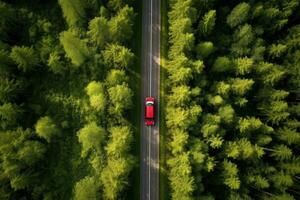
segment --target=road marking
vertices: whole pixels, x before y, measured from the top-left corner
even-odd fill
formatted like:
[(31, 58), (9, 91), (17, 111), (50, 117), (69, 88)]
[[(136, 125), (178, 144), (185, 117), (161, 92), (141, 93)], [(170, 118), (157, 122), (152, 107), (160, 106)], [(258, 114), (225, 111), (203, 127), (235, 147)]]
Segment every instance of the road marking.
[[(150, 57), (149, 55), (150, 63), (150, 77), (149, 81), (150, 89), (150, 95), (151, 97), (151, 92), (152, 72), (152, 0), (150, 0)], [(149, 136), (149, 156), (148, 154), (149, 160), (149, 181), (149, 200), (151, 200), (151, 125), (149, 129), (150, 131), (148, 138)]]
[(151, 85), (152, 80), (151, 82), (152, 76), (152, 0), (150, 0), (150, 57), (149, 55), (150, 59), (149, 57), (150, 61), (150, 77), (149, 81), (150, 85), (149, 83), (150, 87), (150, 97), (152, 92), (151, 90), (152, 84)]

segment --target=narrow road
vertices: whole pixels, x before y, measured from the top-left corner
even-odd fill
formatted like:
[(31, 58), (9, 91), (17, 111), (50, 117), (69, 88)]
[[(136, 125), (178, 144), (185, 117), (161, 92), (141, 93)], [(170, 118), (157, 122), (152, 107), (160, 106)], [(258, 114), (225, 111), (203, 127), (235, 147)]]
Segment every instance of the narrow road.
[[(142, 92), (141, 127), (141, 170), (140, 172), (141, 194), (140, 200), (159, 200), (159, 103), (160, 71), (159, 66), (160, 68), (160, 0), (143, 0), (142, 21)], [(144, 98), (150, 95), (156, 99), (156, 125), (152, 127), (146, 127), (144, 124)]]

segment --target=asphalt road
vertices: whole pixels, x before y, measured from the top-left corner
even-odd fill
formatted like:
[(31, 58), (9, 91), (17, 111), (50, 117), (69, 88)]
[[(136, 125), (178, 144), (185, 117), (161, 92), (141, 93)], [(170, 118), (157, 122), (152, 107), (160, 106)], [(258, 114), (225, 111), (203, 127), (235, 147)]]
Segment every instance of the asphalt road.
[[(141, 103), (142, 107), (141, 112), (141, 167), (140, 175), (141, 191), (141, 200), (159, 200), (159, 106), (160, 66), (160, 0), (143, 0), (142, 33), (142, 94)], [(156, 125), (152, 127), (148, 127), (144, 125), (144, 98), (152, 95), (156, 100)]]

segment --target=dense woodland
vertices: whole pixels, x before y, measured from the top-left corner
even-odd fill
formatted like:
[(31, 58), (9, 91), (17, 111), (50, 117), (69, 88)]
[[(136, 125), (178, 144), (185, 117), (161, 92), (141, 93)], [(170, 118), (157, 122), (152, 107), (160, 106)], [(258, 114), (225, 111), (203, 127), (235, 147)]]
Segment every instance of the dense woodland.
[(129, 177), (138, 160), (132, 154), (133, 128), (128, 116), (128, 111), (132, 109), (132, 97), (134, 93), (130, 85), (129, 71), (133, 69), (136, 57), (131, 49), (134, 24), (136, 23), (136, 12), (134, 2), (130, 0), (51, 0), (47, 1), (4, 0), (0, 2), (0, 199), (26, 200), (43, 199), (47, 200), (70, 199), (84, 200), (91, 199), (115, 199), (126, 198), (131, 185)]
[(167, 86), (167, 99), (166, 118), (168, 145), (168, 158), (167, 162), (170, 193), (170, 198), (176, 200), (198, 199), (203, 200), (223, 199), (240, 200), (254, 199), (283, 200), (300, 199), (300, 123), (299, 119), (300, 111), (300, 2), (296, 0), (270, 0), (266, 1), (256, 0), (243, 1), (199, 0), (169, 0), (168, 22), (169, 26), (169, 45), (167, 71), (168, 75)]

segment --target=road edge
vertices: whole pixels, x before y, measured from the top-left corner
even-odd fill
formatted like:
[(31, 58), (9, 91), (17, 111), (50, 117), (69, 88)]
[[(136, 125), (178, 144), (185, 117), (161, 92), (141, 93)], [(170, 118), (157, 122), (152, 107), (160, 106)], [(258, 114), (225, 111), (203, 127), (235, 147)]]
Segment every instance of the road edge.
[(131, 71), (130, 86), (133, 90), (134, 93), (133, 102), (135, 102), (130, 114), (130, 120), (133, 126), (134, 142), (132, 145), (132, 151), (136, 159), (136, 163), (135, 167), (132, 172), (132, 176), (131, 180), (132, 186), (132, 190), (130, 191), (129, 198), (135, 200), (140, 200), (140, 149), (141, 125), (140, 127), (141, 122), (140, 117), (141, 109), (140, 100), (142, 95), (141, 92), (141, 56), (142, 34), (142, 4), (139, 0), (135, 7), (136, 15), (136, 20), (133, 28), (134, 32), (132, 48), (133, 52), (135, 53), (136, 59), (134, 63), (134, 67)]
[(167, 173), (166, 166), (166, 148), (165, 144), (166, 136), (165, 111), (165, 106), (166, 98), (165, 100), (166, 78), (166, 66), (168, 50), (168, 26), (167, 22), (168, 16), (168, 4), (167, 0), (161, 0), (161, 11), (160, 9), (161, 15), (161, 22), (160, 45), (160, 106), (159, 104), (160, 109), (159, 116), (160, 116), (159, 139), (159, 199), (164, 200), (168, 199), (168, 181), (166, 171)]

